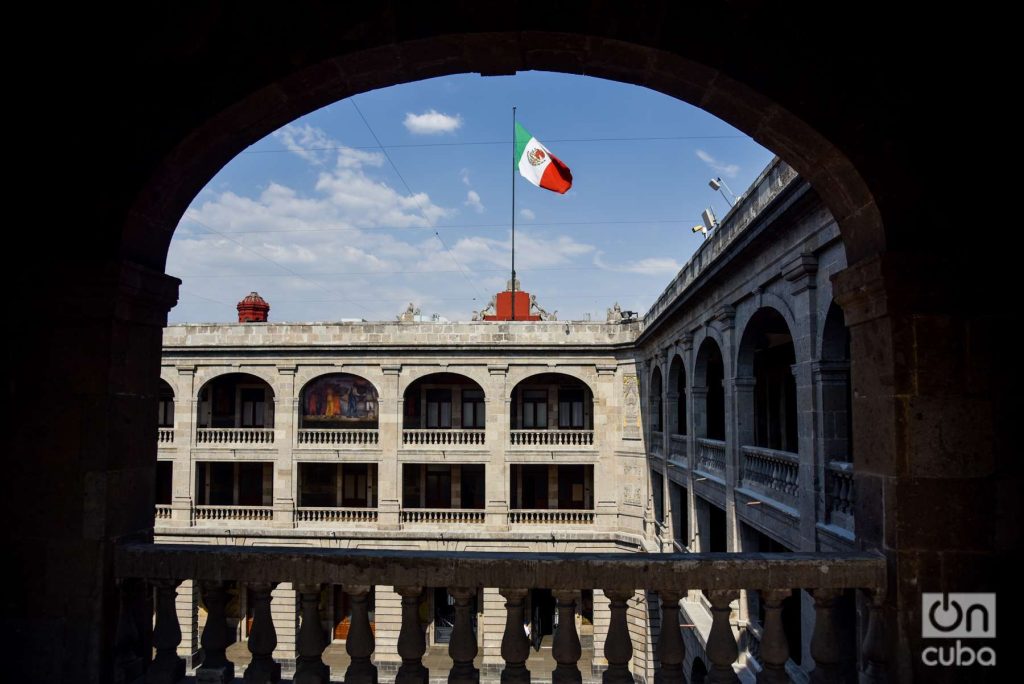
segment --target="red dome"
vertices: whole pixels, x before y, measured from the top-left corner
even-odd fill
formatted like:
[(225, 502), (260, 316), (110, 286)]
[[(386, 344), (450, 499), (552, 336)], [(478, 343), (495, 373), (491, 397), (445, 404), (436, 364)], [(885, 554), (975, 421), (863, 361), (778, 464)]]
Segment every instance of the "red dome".
[(256, 291), (251, 292), (237, 304), (238, 318), (238, 323), (259, 322), (267, 322), (270, 305)]

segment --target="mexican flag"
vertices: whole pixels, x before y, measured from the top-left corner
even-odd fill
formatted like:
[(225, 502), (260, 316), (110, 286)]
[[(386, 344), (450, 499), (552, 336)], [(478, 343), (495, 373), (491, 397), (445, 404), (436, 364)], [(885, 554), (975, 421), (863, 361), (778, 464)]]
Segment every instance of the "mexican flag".
[(519, 124), (515, 124), (515, 163), (521, 175), (534, 185), (562, 194), (569, 190), (572, 184), (572, 176), (568, 167)]

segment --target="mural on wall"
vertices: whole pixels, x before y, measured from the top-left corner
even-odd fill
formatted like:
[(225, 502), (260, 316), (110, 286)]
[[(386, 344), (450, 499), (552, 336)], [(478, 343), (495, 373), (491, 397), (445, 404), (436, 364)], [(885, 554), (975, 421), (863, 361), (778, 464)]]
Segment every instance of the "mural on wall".
[(335, 374), (316, 379), (308, 384), (304, 390), (302, 398), (303, 427), (308, 428), (356, 427), (378, 423), (378, 398), (377, 391), (370, 382), (357, 376), (346, 374)]

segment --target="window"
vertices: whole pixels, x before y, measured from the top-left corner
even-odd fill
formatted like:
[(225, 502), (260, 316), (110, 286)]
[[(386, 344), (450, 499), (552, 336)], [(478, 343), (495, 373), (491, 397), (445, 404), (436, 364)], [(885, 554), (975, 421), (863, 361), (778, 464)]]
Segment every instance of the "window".
[(585, 427), (584, 405), (584, 391), (581, 389), (563, 389), (559, 391), (559, 428), (582, 429)]
[(174, 426), (174, 405), (173, 398), (160, 397), (158, 407), (158, 426), (165, 428)]
[(524, 390), (523, 395), (523, 422), (522, 427), (526, 429), (547, 429), (547, 390)]
[(240, 389), (242, 407), (241, 422), (241, 427), (264, 427), (266, 423), (266, 408), (265, 393), (263, 389), (244, 389)]
[(481, 429), (485, 427), (485, 412), (484, 395), (481, 390), (462, 390), (462, 427), (466, 428)]
[(430, 389), (426, 391), (427, 409), (427, 428), (439, 428), (448, 429), (452, 427), (451, 418), (451, 389)]

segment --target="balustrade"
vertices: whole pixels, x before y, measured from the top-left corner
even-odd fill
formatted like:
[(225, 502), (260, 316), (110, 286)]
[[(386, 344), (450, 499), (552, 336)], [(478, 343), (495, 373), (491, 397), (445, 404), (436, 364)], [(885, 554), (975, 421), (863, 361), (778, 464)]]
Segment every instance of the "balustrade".
[(373, 508), (329, 508), (304, 507), (295, 509), (294, 518), (295, 523), (344, 523), (349, 524), (376, 523), (378, 518), (378, 511)]
[(160, 427), (158, 430), (158, 444), (170, 444), (174, 442), (174, 428)]
[(696, 469), (716, 477), (724, 480), (725, 474), (725, 441), (702, 438), (697, 438), (697, 445)]
[(275, 432), (274, 428), (199, 428), (196, 432), (196, 441), (198, 445), (221, 447), (245, 447), (270, 446), (274, 444)]
[(510, 435), (510, 446), (515, 448), (552, 447), (570, 448), (592, 447), (594, 443), (594, 430), (511, 430)]
[(472, 446), (481, 446), (485, 444), (486, 430), (468, 429), (402, 429), (402, 444), (408, 446), (448, 447), (455, 446), (467, 447)]
[(508, 519), (510, 524), (593, 524), (595, 519), (595, 511), (585, 510), (532, 509), (517, 509), (508, 512)]
[(379, 444), (379, 429), (300, 429), (297, 434), (297, 442), (299, 446), (308, 447), (325, 447), (354, 446), (358, 447), (375, 446)]
[(798, 499), (799, 485), (799, 456), (794, 453), (744, 445), (741, 449), (742, 455), (742, 464), (741, 477), (743, 485), (787, 505), (795, 505)]
[(825, 488), (828, 508), (829, 522), (849, 529), (853, 529), (854, 502), (855, 504), (854, 492), (853, 463), (833, 461), (826, 464), (825, 475)]
[(160, 520), (167, 520), (171, 519), (172, 515), (172, 505), (157, 504), (155, 507), (155, 519)]
[[(197, 580), (208, 614), (202, 635), (203, 659), (197, 671), (197, 681), (231, 681), (235, 670), (224, 654), (230, 640), (226, 611), (226, 577), (250, 588), (255, 617), (248, 642), (253, 658), (245, 673), (246, 681), (274, 682), (279, 668), (272, 655), (276, 639), (270, 608), (270, 591), (277, 582), (290, 582), (298, 588), (301, 604), (295, 682), (321, 684), (327, 681), (321, 654), (327, 644), (319, 625), (320, 591), (323, 584), (341, 585), (352, 598), (352, 620), (346, 647), (352, 661), (344, 680), (350, 684), (374, 684), (378, 676), (371, 659), (376, 645), (367, 615), (367, 596), (373, 584), (392, 586), (401, 595), (402, 619), (396, 651), (402, 660), (395, 684), (423, 684), (429, 677), (422, 661), (426, 646), (418, 609), (424, 587), (448, 587), (455, 601), (455, 624), (449, 651), (453, 663), (449, 683), (473, 684), (479, 676), (472, 663), (478, 648), (472, 629), (472, 601), (480, 587), (499, 587), (507, 612), (500, 652), (505, 662), (503, 684), (527, 684), (530, 674), (525, 665), (530, 649), (522, 629), (524, 601), (530, 588), (550, 588), (556, 600), (560, 626), (551, 651), (557, 666), (551, 676), (556, 684), (580, 683), (580, 640), (575, 628), (575, 606), (581, 588), (600, 588), (609, 599), (610, 620), (604, 648), (607, 684), (629, 684), (632, 652), (626, 606), (637, 590), (659, 592), (663, 625), (656, 652), (665, 684), (681, 684), (686, 655), (679, 625), (679, 599), (690, 589), (701, 587), (708, 598), (713, 620), (705, 651), (710, 662), (709, 682), (737, 682), (733, 666), (740, 652), (729, 619), (740, 589), (761, 591), (766, 611), (760, 646), (765, 681), (783, 681), (787, 647), (781, 619), (781, 602), (793, 586), (812, 591), (816, 614), (811, 646), (817, 680), (834, 682), (841, 675), (834, 599), (843, 588), (867, 589), (871, 607), (864, 649), (870, 671), (885, 671), (885, 648), (878, 615), (884, 600), (885, 558), (873, 553), (715, 554), (545, 554), (412, 552), (348, 549), (295, 549), (131, 543), (117, 547), (115, 563), (124, 605), (133, 605), (129, 595), (143, 579), (157, 588), (156, 617), (152, 641), (157, 654), (150, 665), (151, 681), (179, 681), (182, 665), (174, 650), (181, 637), (174, 606), (175, 589), (183, 579)], [(139, 634), (133, 610), (122, 610), (117, 639), (119, 676), (138, 672)]]
[(269, 506), (258, 507), (254, 506), (201, 506), (193, 507), (193, 516), (195, 521), (273, 521), (273, 508)]
[(485, 520), (485, 511), (477, 509), (405, 509), (400, 512), (402, 523), (447, 524), (467, 523), (474, 524), (482, 524)]

